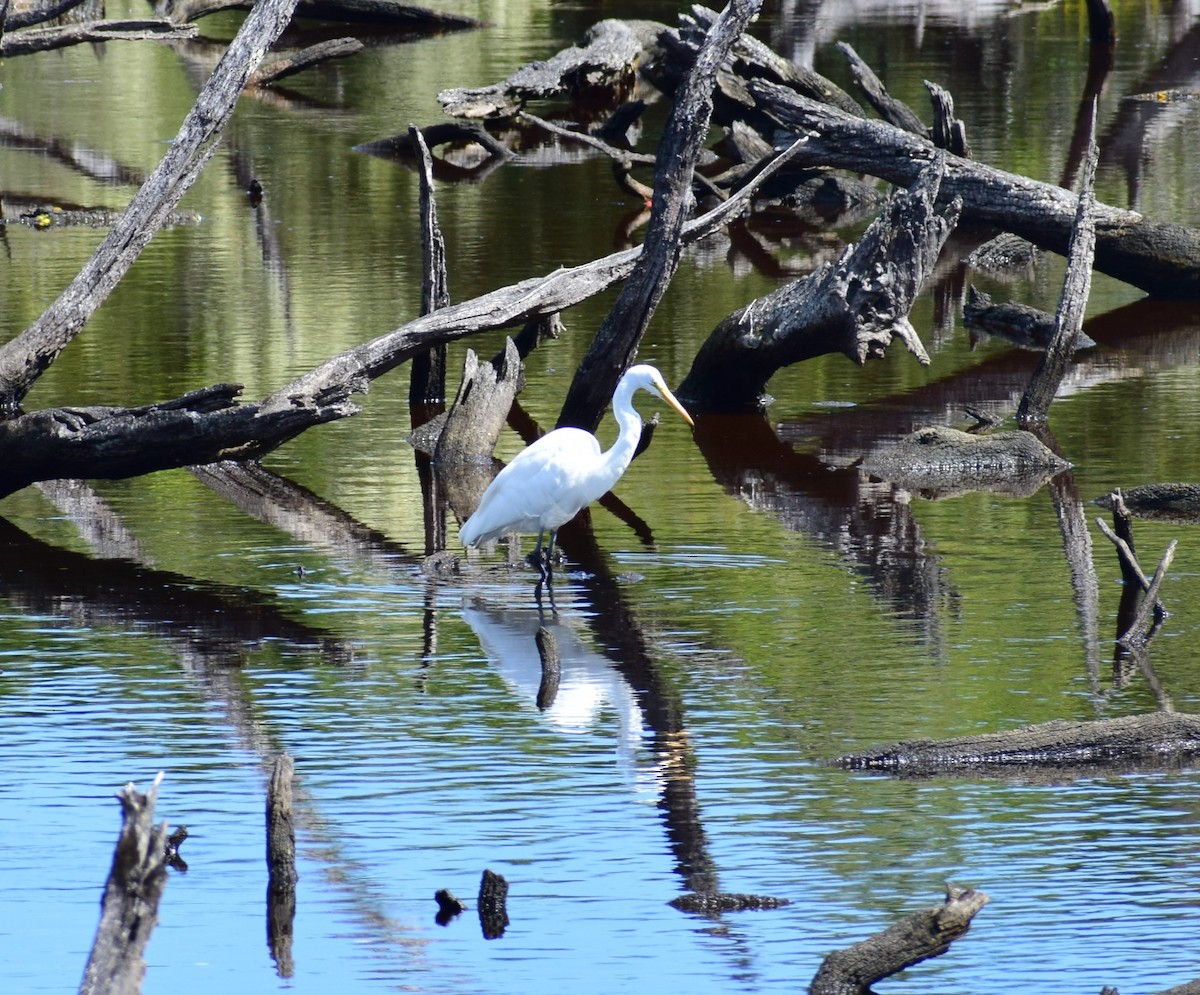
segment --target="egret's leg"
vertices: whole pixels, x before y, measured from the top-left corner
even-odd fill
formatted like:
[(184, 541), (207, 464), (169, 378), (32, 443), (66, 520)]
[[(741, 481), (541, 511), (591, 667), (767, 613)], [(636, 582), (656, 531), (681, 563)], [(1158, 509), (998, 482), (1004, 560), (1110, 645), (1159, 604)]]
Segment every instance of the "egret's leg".
[[(537, 566), (542, 577), (544, 579), (547, 573), (546, 561), (543, 557), (543, 544), (545, 529), (539, 529), (537, 544), (534, 550), (528, 557), (529, 561)], [(551, 541), (553, 542), (553, 532)]]
[(548, 548), (546, 554), (546, 565), (548, 574), (552, 568), (554, 549), (558, 530), (555, 529), (550, 531), (550, 539)]

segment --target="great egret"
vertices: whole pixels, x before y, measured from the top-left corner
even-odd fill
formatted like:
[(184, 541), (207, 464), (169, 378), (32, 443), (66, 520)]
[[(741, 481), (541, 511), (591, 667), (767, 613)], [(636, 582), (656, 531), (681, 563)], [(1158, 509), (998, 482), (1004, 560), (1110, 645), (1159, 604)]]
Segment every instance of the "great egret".
[[(645, 364), (631, 367), (619, 381), (612, 398), (613, 413), (620, 429), (616, 442), (604, 453), (595, 435), (573, 426), (555, 429), (533, 442), (502, 469), (485, 491), (476, 511), (462, 526), (459, 539), (467, 549), (511, 533), (539, 534), (533, 557), (546, 578), (558, 528), (572, 519), (580, 510), (610, 490), (629, 466), (641, 436), (642, 422), (632, 403), (632, 394), (641, 389), (656, 395), (672, 407), (690, 426), (695, 423), (666, 385), (657, 368)], [(551, 538), (543, 558), (542, 546), (546, 531)]]

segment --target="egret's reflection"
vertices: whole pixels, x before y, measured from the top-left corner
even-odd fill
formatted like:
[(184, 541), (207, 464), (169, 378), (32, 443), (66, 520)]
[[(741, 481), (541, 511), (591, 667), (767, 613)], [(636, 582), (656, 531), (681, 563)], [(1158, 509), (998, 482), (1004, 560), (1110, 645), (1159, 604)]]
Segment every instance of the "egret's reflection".
[(608, 659), (587, 644), (568, 617), (532, 609), (502, 608), (474, 598), (463, 607), (463, 616), (475, 633), (484, 652), (503, 680), (523, 700), (536, 705), (542, 685), (542, 665), (536, 639), (539, 628), (544, 626), (554, 638), (560, 659), (560, 676), (556, 694), (540, 714), (557, 731), (583, 733), (616, 718), (617, 748), (623, 762), (633, 763), (644, 734), (643, 717), (632, 688)]

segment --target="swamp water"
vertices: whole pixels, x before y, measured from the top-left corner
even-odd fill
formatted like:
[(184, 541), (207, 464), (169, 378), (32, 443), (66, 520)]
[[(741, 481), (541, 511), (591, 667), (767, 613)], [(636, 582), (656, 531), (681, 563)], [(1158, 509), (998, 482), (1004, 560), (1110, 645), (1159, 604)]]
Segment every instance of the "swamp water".
[[(1146, 678), (1111, 667), (1120, 571), (1108, 543), (1091, 528), (1098, 612), (1088, 617), (1062, 547), (1061, 492), (924, 499), (843, 469), (858, 442), (933, 420), (966, 426), (962, 405), (983, 403), (1010, 416), (1034, 358), (961, 327), (963, 283), (1053, 311), (1063, 265), (1044, 256), (1027, 278), (1006, 284), (956, 267), (957, 240), (912, 318), (934, 360), (926, 371), (898, 349), (864, 370), (831, 356), (780, 372), (766, 419), (701, 419), (695, 439), (671, 416), (616, 490), (653, 536), (595, 507), (590, 546), (559, 576), (555, 615), (539, 614), (530, 573), (504, 569), (500, 552), (455, 579), (426, 579), (415, 565), (427, 549), (420, 479), (410, 447), (404, 370), (376, 382), (358, 417), (305, 433), (265, 464), (326, 502), (337, 528), (249, 515), (184, 470), (94, 485), (108, 518), (82, 514), (79, 490), (33, 487), (0, 501), (0, 699), (5, 733), (0, 778), (0, 992), (73, 991), (91, 943), (119, 819), (114, 791), (165, 772), (157, 816), (189, 827), (188, 872), (171, 876), (148, 953), (145, 993), (426, 992), (798, 991), (827, 954), (939, 900), (947, 880), (991, 895), (967, 938), (880, 991), (1151, 992), (1198, 977), (1200, 780), (1194, 770), (1025, 781), (960, 778), (898, 781), (829, 769), (829, 758), (882, 743), (1138, 713), (1158, 706)], [(218, 381), (243, 381), (250, 399), (417, 312), (420, 270), (416, 178), (405, 166), (353, 152), (354, 145), (440, 120), (439, 89), (489, 83), (580, 38), (599, 16), (674, 17), (675, 4), (457, 4), (490, 27), (425, 40), (373, 38), (364, 53), (301, 75), (262, 99), (243, 98), (221, 148), (183, 204), (204, 221), (163, 232), (26, 404), (147, 403)], [(926, 114), (925, 78), (950, 88), (978, 159), (1055, 183), (1064, 178), (1089, 59), (1082, 3), (1054, 4), (775, 4), (755, 26), (760, 37), (854, 90), (834, 42), (848, 40), (897, 95)], [(120, 207), (161, 155), (221, 49), (136, 42), (64, 49), (0, 65), (0, 114), (32, 135), (59, 138), (125, 170), (80, 167), (9, 137), (0, 148), (2, 196)], [(1086, 330), (1099, 344), (1075, 365), (1049, 420), (1082, 500), (1149, 481), (1200, 480), (1198, 306), (1149, 304), (1134, 290), (1097, 276)], [(602, 160), (529, 151), (478, 181), (437, 185), (455, 301), (611, 250), (632, 210)], [(1188, 225), (1200, 224), (1194, 169), (1198, 104), (1131, 105), (1125, 94), (1196, 85), (1197, 7), (1181, 3), (1127, 8), (1100, 104), (1100, 199)], [(688, 252), (639, 353), (677, 385), (707, 332), (723, 315), (834, 254), (867, 220), (829, 234), (765, 212), (750, 228), (779, 271), (765, 274), (746, 245), (721, 236)], [(1139, 521), (1134, 528), (1144, 563), (1181, 541), (1162, 596), (1172, 614), (1151, 650), (1157, 681), (1178, 712), (1200, 712), (1200, 553), (1193, 526)], [(280, 979), (265, 947), (264, 767), (279, 749), (295, 757), (300, 882), (291, 978)], [(99, 242), (98, 231), (9, 227), (4, 237), (2, 336), (17, 334), (49, 304)], [(564, 316), (568, 332), (530, 357), (524, 409), (548, 425), (611, 295)], [(510, 923), (502, 939), (483, 940), (473, 909), (441, 928), (432, 893), (446, 887), (472, 906), (484, 867), (507, 877)], [(699, 885), (791, 899), (784, 909), (700, 919), (666, 904)], [(565, 659), (556, 705), (539, 711), (533, 629), (549, 620)], [(250, 170), (266, 197), (252, 210), (237, 178)], [(206, 20), (204, 34), (227, 39), (242, 15)], [(454, 371), (468, 345), (490, 356), (498, 335), (451, 350)]]

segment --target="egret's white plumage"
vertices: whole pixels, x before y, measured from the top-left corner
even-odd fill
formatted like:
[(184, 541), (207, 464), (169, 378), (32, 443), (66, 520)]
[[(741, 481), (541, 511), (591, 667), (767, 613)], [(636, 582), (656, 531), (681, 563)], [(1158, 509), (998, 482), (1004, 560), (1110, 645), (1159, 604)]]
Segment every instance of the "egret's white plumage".
[(544, 533), (549, 532), (551, 553), (558, 528), (614, 486), (631, 462), (642, 432), (642, 422), (632, 404), (632, 395), (642, 389), (661, 397), (691, 425), (692, 419), (666, 385), (660, 373), (650, 365), (632, 366), (619, 381), (613, 396), (613, 412), (620, 429), (616, 443), (605, 453), (594, 435), (578, 428), (565, 427), (549, 432), (522, 451), (492, 480), (477, 508), (460, 530), (460, 542), (468, 548), (514, 533), (537, 533), (539, 563)]

